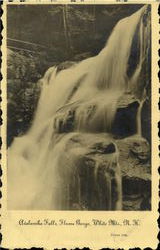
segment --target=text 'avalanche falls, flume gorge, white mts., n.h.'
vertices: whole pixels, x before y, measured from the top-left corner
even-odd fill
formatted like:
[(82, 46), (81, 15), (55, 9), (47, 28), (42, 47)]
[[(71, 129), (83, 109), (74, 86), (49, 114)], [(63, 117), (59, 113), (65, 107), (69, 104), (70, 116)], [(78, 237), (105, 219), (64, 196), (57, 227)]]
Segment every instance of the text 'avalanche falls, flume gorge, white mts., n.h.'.
[[(134, 203), (134, 195), (139, 194), (139, 207), (133, 209), (143, 209), (144, 204), (150, 195), (150, 152), (149, 143), (142, 133), (141, 111), (146, 98), (146, 90), (150, 82), (147, 73), (150, 66), (150, 9), (145, 5), (132, 15), (119, 21), (113, 30), (105, 46), (98, 55), (74, 64), (67, 68), (59, 71), (57, 66), (49, 68), (42, 79), (42, 87), (39, 101), (32, 125), (25, 135), (15, 138), (8, 150), (8, 209), (44, 210), (129, 210), (129, 202)], [(138, 52), (138, 58), (131, 57), (133, 44)], [(136, 60), (134, 67), (130, 66), (132, 60)], [(130, 200), (124, 201), (131, 193)]]

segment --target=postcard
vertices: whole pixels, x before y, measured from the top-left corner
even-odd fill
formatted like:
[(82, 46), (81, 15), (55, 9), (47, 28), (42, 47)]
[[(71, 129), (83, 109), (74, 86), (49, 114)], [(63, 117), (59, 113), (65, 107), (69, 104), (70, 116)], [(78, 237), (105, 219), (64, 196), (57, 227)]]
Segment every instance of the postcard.
[(87, 247), (91, 249), (118, 248), (128, 249), (136, 247), (156, 249), (158, 245), (158, 169), (159, 165), (158, 150), (158, 100), (158, 38), (159, 31), (158, 24), (158, 2), (147, 1), (37, 1), (7, 1), (3, 3), (2, 21), (3, 25), (2, 34), (2, 100), (1, 104), (2, 114), (1, 134), (2, 138), (2, 176), (1, 221), (2, 247), (11, 249), (22, 248), (41, 247), (45, 249), (71, 249)]

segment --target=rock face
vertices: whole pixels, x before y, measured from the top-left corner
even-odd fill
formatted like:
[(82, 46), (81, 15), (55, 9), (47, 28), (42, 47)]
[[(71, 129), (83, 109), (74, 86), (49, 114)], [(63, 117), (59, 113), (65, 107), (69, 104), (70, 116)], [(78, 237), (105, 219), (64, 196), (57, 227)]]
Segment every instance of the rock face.
[(57, 73), (62, 70), (67, 69), (75, 65), (76, 63), (72, 61), (66, 61), (62, 63), (60, 63), (57, 67)]
[[(123, 200), (122, 205), (122, 210), (150, 210), (151, 208), (150, 202), (151, 192), (151, 175), (150, 152), (150, 146), (146, 139), (136, 134), (137, 128), (137, 115), (139, 103), (130, 92), (120, 97), (117, 103), (117, 108), (111, 131), (109, 136), (106, 132), (102, 133), (101, 120), (99, 119), (96, 129), (92, 131), (89, 122), (96, 111), (97, 105), (93, 103), (93, 105), (88, 105), (87, 108), (88, 131), (83, 131), (71, 139), (72, 143), (69, 143), (66, 149), (68, 151), (68, 155), (73, 154), (71, 158), (75, 160), (73, 164), (77, 166), (79, 173), (81, 199), (80, 208), (81, 206), (88, 210), (110, 210), (121, 209), (118, 204)], [(54, 119), (54, 128), (57, 133), (73, 133), (76, 129), (76, 113), (78, 109), (82, 104), (80, 102), (76, 102), (67, 105), (58, 110)], [(73, 200), (77, 196), (73, 195)], [(74, 202), (72, 203), (79, 204), (78, 202)]]
[[(85, 123), (86, 129), (86, 131), (101, 132), (103, 131), (106, 132), (105, 127), (103, 121), (103, 117), (100, 113), (98, 124), (96, 121), (96, 126), (93, 127), (93, 123), (92, 121), (90, 125), (90, 121), (94, 116), (97, 111), (97, 109), (102, 110), (98, 107), (105, 105), (102, 103), (86, 103), (86, 104), (79, 102), (75, 102), (73, 103), (67, 104), (67, 105), (58, 110), (54, 120), (54, 127), (57, 132), (57, 133), (72, 132), (76, 129), (76, 111), (78, 114), (78, 110), (83, 104), (83, 106), (86, 111), (85, 118), (87, 115), (87, 122)], [(137, 111), (139, 106), (139, 102), (129, 93), (126, 93), (126, 94), (120, 97), (117, 104), (117, 108), (115, 116), (112, 127), (110, 132), (116, 136), (119, 137), (123, 137), (130, 136), (136, 133), (137, 127)]]
[(118, 162), (118, 151), (116, 145), (110, 137), (106, 134), (73, 133), (73, 134), (66, 144), (65, 155), (61, 160), (67, 166), (72, 169), (71, 173), (69, 191), (69, 209), (88, 210), (121, 210), (122, 200), (122, 190), (121, 183), (120, 168)]
[(139, 105), (139, 103), (131, 93), (126, 93), (118, 100), (117, 109), (117, 110), (113, 124), (112, 129), (112, 134), (123, 138), (124, 137), (130, 136), (136, 133), (137, 129), (137, 113)]
[(65, 166), (71, 166), (71, 173), (69, 188), (69, 201), (68, 208), (72, 210), (132, 210), (150, 210), (150, 201), (149, 199), (151, 191), (150, 166), (150, 161), (149, 156), (150, 152), (149, 145), (145, 139), (138, 136), (134, 136), (123, 139), (115, 140), (105, 133), (92, 134), (86, 133), (73, 133), (65, 147), (65, 155), (61, 158), (61, 162), (65, 162)]
[(151, 173), (150, 152), (150, 148), (149, 144), (146, 139), (136, 135), (131, 137), (120, 140), (115, 141), (119, 151), (119, 162), (121, 169), (122, 178), (123, 198), (123, 210), (150, 210), (151, 208), (150, 202), (151, 192)]

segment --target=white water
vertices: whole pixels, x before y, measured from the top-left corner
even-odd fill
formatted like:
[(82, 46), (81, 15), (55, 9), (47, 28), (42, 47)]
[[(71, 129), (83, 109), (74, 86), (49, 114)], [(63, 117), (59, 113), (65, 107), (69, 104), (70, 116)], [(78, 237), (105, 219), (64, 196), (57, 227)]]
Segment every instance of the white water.
[[(57, 74), (55, 66), (49, 69), (42, 80), (43, 84), (42, 91), (32, 127), (26, 135), (15, 139), (8, 151), (8, 204), (10, 209), (69, 209), (68, 184), (73, 174), (73, 168), (69, 159), (64, 163), (61, 159), (65, 152), (65, 147), (68, 140), (72, 137), (71, 133), (64, 135), (57, 135), (53, 129), (54, 119), (57, 110), (67, 105), (80, 104), (76, 110), (75, 118), (75, 130), (87, 132), (87, 128), (91, 131), (96, 130), (99, 122), (104, 123), (103, 129), (109, 132), (115, 115), (117, 102), (119, 98), (125, 91), (132, 90), (137, 83), (140, 75), (145, 52), (144, 48), (140, 47), (140, 60), (132, 79), (128, 79), (127, 74), (128, 61), (135, 32), (138, 24), (140, 24), (140, 44), (142, 45), (144, 38), (142, 34), (144, 29), (142, 19), (147, 7), (143, 7), (133, 15), (122, 20), (115, 27), (104, 49), (96, 56), (85, 60), (68, 69), (62, 71)], [(88, 107), (97, 104), (97, 110), (89, 121), (87, 113)], [(117, 183), (121, 182), (120, 173), (117, 173)], [(80, 197), (79, 185), (77, 185), (77, 195)], [(74, 94), (73, 91), (78, 84), (78, 87)], [(118, 210), (122, 205), (117, 205)], [(120, 204), (122, 197), (119, 198)], [(121, 190), (121, 184), (119, 186)]]

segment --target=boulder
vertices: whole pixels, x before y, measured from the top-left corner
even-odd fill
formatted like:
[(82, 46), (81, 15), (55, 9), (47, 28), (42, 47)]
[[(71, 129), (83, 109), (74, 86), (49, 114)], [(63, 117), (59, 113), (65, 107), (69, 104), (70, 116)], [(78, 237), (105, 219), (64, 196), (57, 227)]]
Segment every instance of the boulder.
[[(88, 132), (110, 132), (117, 137), (123, 138), (127, 136), (130, 136), (136, 133), (137, 127), (137, 113), (139, 105), (139, 101), (135, 99), (133, 95), (127, 93), (119, 98), (117, 104), (117, 108), (110, 131), (107, 126), (105, 126), (104, 122), (105, 118), (105, 104), (100, 102), (95, 102), (98, 100), (91, 102), (84, 102), (79, 101), (72, 103), (67, 104), (59, 109), (56, 113), (54, 120), (54, 127), (57, 133), (66, 133), (75, 131), (77, 129), (76, 113), (79, 113), (85, 119), (85, 123), (84, 121), (85, 128), (81, 122), (81, 128), (77, 127), (81, 130), (82, 129)], [(82, 110), (83, 111), (82, 115), (78, 110)], [(95, 113), (98, 119), (94, 119)], [(111, 113), (110, 109), (106, 111), (107, 112)], [(102, 113), (97, 114), (101, 111)], [(109, 114), (107, 117), (111, 115)]]
[[(121, 210), (122, 201), (121, 203), (122, 196), (121, 189), (121, 179), (119, 165), (117, 159), (118, 153), (117, 148), (115, 144), (112, 139), (106, 134), (73, 133), (67, 142), (65, 148), (65, 154), (61, 157), (60, 161), (60, 165), (65, 162), (65, 167), (63, 167), (63, 171), (61, 173), (63, 181), (66, 177), (70, 171), (70, 178), (67, 177), (67, 185), (69, 180), (68, 203), (68, 209), (75, 210), (73, 209), (84, 210)], [(68, 165), (70, 170), (65, 169)]]
[(122, 139), (115, 140), (114, 138), (105, 133), (92, 134), (88, 133), (71, 133), (65, 147), (65, 153), (61, 158), (59, 164), (63, 163), (62, 173), (62, 179), (66, 180), (66, 176), (70, 171), (70, 179), (67, 178), (67, 186), (69, 179), (68, 195), (67, 208), (73, 210), (127, 210), (150, 210), (151, 181), (150, 151), (148, 142), (143, 138), (137, 135)]
[(134, 135), (134, 136), (119, 140), (116, 140), (116, 144), (119, 151), (119, 162), (121, 170), (122, 177), (123, 199), (123, 210), (150, 210), (151, 185), (151, 171), (150, 152), (150, 148), (149, 144), (146, 139), (138, 135)]
[(137, 114), (139, 105), (139, 101), (130, 93), (126, 93), (120, 97), (117, 104), (117, 112), (116, 112), (113, 124), (111, 131), (115, 136), (123, 138), (126, 137), (130, 136), (135, 134), (137, 130)]
[(61, 71), (62, 70), (68, 69), (69, 68), (75, 65), (77, 63), (73, 61), (66, 61), (64, 62), (63, 62), (57, 65), (57, 73)]

